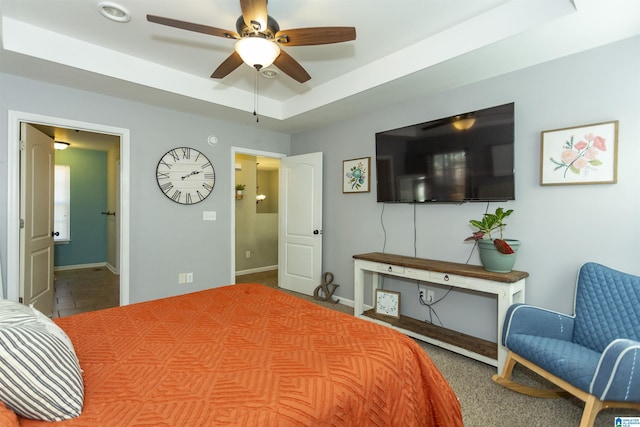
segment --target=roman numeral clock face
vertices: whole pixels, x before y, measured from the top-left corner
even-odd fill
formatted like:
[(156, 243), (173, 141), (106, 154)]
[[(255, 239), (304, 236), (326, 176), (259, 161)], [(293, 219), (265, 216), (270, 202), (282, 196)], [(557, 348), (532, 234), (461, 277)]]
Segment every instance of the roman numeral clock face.
[(206, 156), (197, 150), (186, 147), (179, 147), (171, 150), (162, 157), (157, 165), (156, 176), (159, 187), (166, 197), (177, 203), (187, 205), (201, 202), (210, 194), (213, 189), (215, 181), (215, 172), (212, 164)]

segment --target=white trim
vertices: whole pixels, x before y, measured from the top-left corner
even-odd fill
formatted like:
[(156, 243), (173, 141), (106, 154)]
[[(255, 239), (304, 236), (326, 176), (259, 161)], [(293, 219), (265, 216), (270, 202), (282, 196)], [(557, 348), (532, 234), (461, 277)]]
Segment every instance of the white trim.
[[(228, 283), (235, 283), (235, 277), (236, 273), (235, 266), (235, 211), (236, 207), (235, 200), (235, 185), (229, 185), (230, 213), (230, 231), (231, 235), (230, 242), (230, 275)], [(230, 169), (231, 171), (235, 172), (235, 160), (236, 154), (242, 154), (282, 159), (288, 156), (286, 154), (280, 153), (261, 151), (232, 146), (231, 148)], [(232, 184), (234, 180), (232, 177)]]
[(278, 270), (278, 265), (274, 265), (270, 266), (260, 267), (244, 270), (234, 272), (236, 276), (239, 275), (244, 275), (257, 273), (271, 271)]
[(20, 249), (19, 234), (20, 212), (19, 195), (20, 191), (19, 148), (20, 123), (24, 122), (63, 127), (115, 135), (120, 137), (121, 180), (120, 209), (121, 228), (120, 233), (120, 306), (129, 304), (130, 287), (129, 283), (130, 207), (130, 133), (129, 129), (93, 123), (72, 120), (24, 112), (8, 110), (7, 169), (8, 173), (7, 182), (7, 191), (8, 195), (7, 208), (7, 299), (17, 301), (19, 297), (20, 264)]
[(84, 269), (92, 268), (107, 267), (108, 267), (107, 263), (105, 262), (99, 262), (97, 263), (77, 264), (73, 265), (57, 266), (54, 267), (54, 271), (64, 271)]

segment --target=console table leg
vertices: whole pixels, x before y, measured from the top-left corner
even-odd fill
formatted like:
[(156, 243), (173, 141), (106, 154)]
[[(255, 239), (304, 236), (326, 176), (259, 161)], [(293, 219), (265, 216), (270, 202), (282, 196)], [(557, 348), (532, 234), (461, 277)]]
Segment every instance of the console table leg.
[(357, 317), (361, 316), (364, 311), (364, 271), (359, 265), (357, 260), (354, 267), (354, 315)]

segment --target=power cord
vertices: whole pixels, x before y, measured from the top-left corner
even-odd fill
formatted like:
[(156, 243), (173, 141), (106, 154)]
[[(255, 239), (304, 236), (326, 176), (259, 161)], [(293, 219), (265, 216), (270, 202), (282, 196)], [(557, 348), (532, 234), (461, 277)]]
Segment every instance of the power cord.
[(413, 203), (413, 219), (414, 237), (413, 241), (414, 251), (414, 257), (417, 257), (417, 232), (416, 213), (416, 207), (417, 203)]
[(384, 224), (383, 217), (386, 204), (387, 203), (382, 203), (382, 208), (380, 216), (380, 221), (383, 232), (383, 242), (382, 253), (384, 253), (385, 252), (387, 236), (386, 230)]
[(429, 319), (424, 321), (428, 323), (434, 324), (433, 320), (433, 316), (436, 317), (440, 326), (444, 326), (435, 309), (433, 306), (446, 298), (451, 291), (452, 291), (453, 287), (448, 288), (444, 295), (430, 303), (423, 300), (420, 294), (419, 280), (416, 283), (418, 289), (419, 301), (421, 305), (427, 307), (429, 311)]

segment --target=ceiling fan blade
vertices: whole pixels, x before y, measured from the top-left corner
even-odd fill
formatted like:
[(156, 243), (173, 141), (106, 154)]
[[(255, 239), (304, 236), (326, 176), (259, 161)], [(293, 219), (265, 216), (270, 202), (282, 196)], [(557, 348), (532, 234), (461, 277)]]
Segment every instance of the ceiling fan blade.
[(223, 61), (213, 73), (210, 78), (220, 79), (225, 77), (233, 71), (239, 66), (243, 63), (243, 61), (238, 53), (234, 51), (229, 57)]
[(147, 20), (150, 22), (186, 30), (211, 35), (221, 37), (237, 39), (241, 37), (236, 32), (209, 26), (198, 24), (152, 15), (147, 15)]
[(280, 44), (288, 46), (301, 46), (337, 43), (354, 40), (356, 39), (356, 31), (355, 27), (312, 27), (306, 28), (284, 30), (278, 31), (275, 36), (275, 40)]
[(245, 24), (256, 32), (264, 32), (267, 28), (268, 17), (267, 6), (267, 0), (240, 0), (242, 14)]
[(311, 79), (311, 77), (307, 72), (298, 62), (285, 52), (281, 50), (280, 54), (274, 62), (274, 65), (282, 71), (300, 83), (303, 83)]

